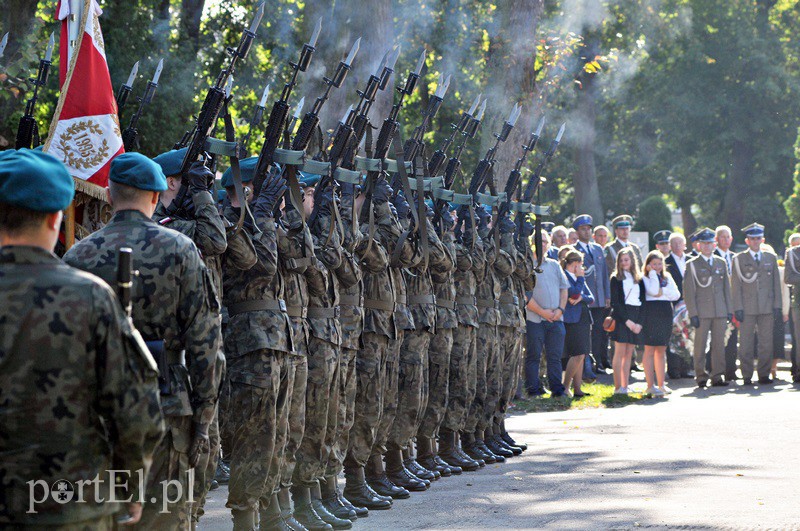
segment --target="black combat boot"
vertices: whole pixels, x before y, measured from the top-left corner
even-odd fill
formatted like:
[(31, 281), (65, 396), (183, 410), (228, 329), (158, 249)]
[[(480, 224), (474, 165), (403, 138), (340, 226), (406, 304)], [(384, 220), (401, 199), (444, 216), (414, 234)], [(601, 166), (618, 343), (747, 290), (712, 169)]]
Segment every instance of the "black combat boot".
[(520, 448), (523, 452), (527, 450), (528, 446), (524, 443), (519, 443), (514, 440), (506, 430), (505, 425), (505, 420), (502, 420), (499, 426), (499, 432), (504, 441), (510, 445)]
[(403, 463), (406, 469), (420, 479), (429, 483), (442, 477), (439, 473), (428, 469), (418, 463), (413, 455), (410, 447), (403, 451), (404, 457)]
[(452, 471), (446, 463), (442, 462), (442, 464), (436, 461), (436, 454), (433, 447), (433, 439), (417, 435), (417, 462), (425, 468), (433, 472), (438, 472), (441, 477), (449, 477), (452, 475)]
[[(497, 453), (496, 453), (489, 449), (484, 439), (484, 434), (483, 430), (476, 430), (475, 435), (475, 446), (486, 456), (490, 456), (494, 459), (496, 463), (501, 463), (505, 462), (507, 456)], [(509, 452), (509, 457), (514, 455)]]
[(372, 490), (366, 482), (365, 478), (364, 469), (359, 467), (345, 469), (346, 484), (343, 494), (346, 499), (355, 505), (364, 507), (370, 510), (386, 510), (392, 507), (391, 497), (384, 497)]
[(231, 511), (234, 531), (254, 531), (256, 528), (256, 511), (253, 509), (242, 510), (232, 509)]
[(290, 531), (290, 529), (282, 517), (281, 510), (277, 494), (273, 494), (269, 501), (269, 504), (265, 507), (262, 505), (259, 510), (259, 531)]
[(295, 531), (304, 531), (307, 529), (295, 519), (293, 513), (293, 507), (288, 486), (284, 487), (277, 493), (278, 500), (281, 510), (281, 516), (288, 529)]
[(393, 483), (389, 480), (383, 467), (383, 462), (380, 454), (372, 454), (369, 459), (365, 471), (365, 478), (369, 486), (377, 493), (384, 496), (389, 496), (393, 499), (406, 499), (410, 497), (410, 492), (404, 488)]
[[(432, 448), (432, 452), (434, 456), (434, 462), (441, 467), (449, 468), (451, 475), (460, 475), (463, 471), (460, 467), (455, 465), (451, 465), (443, 460), (439, 455), (439, 446), (438, 442), (436, 438), (431, 440)], [(444, 478), (445, 474), (442, 474)]]
[(419, 478), (407, 470), (403, 464), (403, 459), (402, 450), (388, 450), (385, 456), (386, 462), (386, 474), (389, 480), (396, 485), (404, 488), (409, 491), (420, 492), (427, 490), (430, 484)]
[(457, 468), (463, 471), (472, 471), (479, 470), (480, 464), (459, 451), (457, 444), (457, 433), (449, 430), (441, 430), (439, 436), (439, 446), (438, 457), (445, 461), (452, 469)]
[(337, 476), (328, 476), (320, 483), (320, 487), (322, 496), (322, 503), (326, 510), (338, 518), (345, 519), (355, 522), (358, 517), (355, 509), (352, 505), (345, 503), (339, 492), (337, 480)]
[(230, 475), (230, 470), (228, 465), (221, 459), (218, 462), (217, 468), (214, 479), (216, 480), (219, 485), (226, 485), (229, 483)]
[(499, 435), (499, 431), (496, 431), (493, 425), (485, 431), (485, 442), (492, 450), (492, 445), (496, 446), (499, 449), (504, 449), (505, 451), (511, 454), (505, 457), (513, 457), (521, 454), (522, 450), (518, 448), (509, 446)]
[(296, 486), (291, 489), (292, 496), (294, 503), (294, 517), (298, 522), (310, 531), (332, 531), (333, 527), (319, 516), (314, 509), (311, 502), (310, 489), (306, 487), (298, 487)]
[(488, 453), (484, 453), (477, 443), (475, 436), (473, 432), (465, 432), (461, 434), (462, 446), (464, 452), (471, 458), (481, 463), (488, 464), (492, 464), (496, 462), (494, 454)]
[(320, 518), (329, 524), (335, 529), (343, 530), (352, 528), (352, 521), (348, 518), (340, 518), (328, 511), (322, 502), (321, 488), (318, 482), (315, 486), (310, 489), (311, 499), (312, 506)]

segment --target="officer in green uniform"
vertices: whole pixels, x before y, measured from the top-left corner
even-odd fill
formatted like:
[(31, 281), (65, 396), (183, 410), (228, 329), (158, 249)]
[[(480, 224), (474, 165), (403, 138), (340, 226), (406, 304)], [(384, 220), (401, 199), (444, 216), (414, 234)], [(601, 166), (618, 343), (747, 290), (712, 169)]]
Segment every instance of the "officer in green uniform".
[[(142, 505), (137, 495), (127, 507), (101, 501), (109, 499), (111, 482), (108, 470), (125, 470), (116, 476), (128, 483), (129, 493), (139, 493), (139, 473), (147, 475), (155, 448), (163, 432), (163, 419), (159, 405), (156, 364), (132, 328), (111, 288), (99, 278), (66, 266), (52, 253), (59, 236), (63, 210), (72, 202), (75, 184), (62, 163), (50, 155), (25, 149), (0, 152), (0, 350), (4, 383), (0, 388), (3, 417), (0, 427), (0, 475), (3, 485), (0, 495), (0, 527), (31, 529), (112, 529), (114, 512), (134, 523), (141, 517)], [(84, 503), (77, 503), (77, 482), (84, 482)], [(63, 500), (50, 492), (63, 492)]]

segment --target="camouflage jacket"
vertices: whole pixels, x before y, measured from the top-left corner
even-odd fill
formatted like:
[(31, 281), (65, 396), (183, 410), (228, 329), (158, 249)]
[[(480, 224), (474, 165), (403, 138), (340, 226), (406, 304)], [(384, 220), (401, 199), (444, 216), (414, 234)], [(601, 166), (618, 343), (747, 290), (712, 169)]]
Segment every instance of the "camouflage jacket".
[[(338, 317), (339, 307), (339, 294), (340, 286), (335, 270), (342, 266), (343, 254), (341, 235), (336, 227), (330, 232), (332, 220), (331, 216), (319, 215), (310, 228), (313, 237), (315, 253), (321, 266), (320, 270), (325, 276), (327, 280), (327, 290), (321, 294), (311, 294), (309, 303), (308, 320), (311, 336), (341, 346), (342, 336), (340, 321)], [(327, 239), (330, 233), (330, 241)]]
[[(457, 244), (457, 249), (459, 266), (454, 273), (453, 277), (456, 290), (456, 303), (458, 321), (460, 325), (479, 327), (478, 308), (476, 304), (477, 278), (483, 278), (486, 258), (482, 238), (469, 228), (461, 242)], [(462, 270), (460, 266), (463, 259), (462, 254), (470, 258), (470, 269)]]
[(486, 260), (482, 278), (477, 279), (476, 297), (478, 306), (480, 323), (495, 326), (499, 324), (500, 320), (499, 301), (501, 294), (500, 284), (496, 275), (497, 262), (505, 262), (507, 267), (510, 262), (510, 258), (504, 250), (495, 247), (495, 242), (489, 228), (479, 229), (479, 233), (483, 243)]
[(471, 266), (471, 261), (466, 253), (458, 252), (453, 232), (446, 232), (441, 239), (442, 244), (452, 266), (446, 271), (442, 268), (430, 271), (434, 287), (434, 292), (436, 299), (436, 324), (437, 328), (447, 329), (456, 328), (458, 323), (455, 307), (456, 291), (452, 273), (458, 268), (468, 270)]
[(526, 313), (525, 312), (527, 300), (526, 299), (526, 293), (532, 291), (534, 287), (535, 265), (535, 257), (529, 239), (525, 239), (517, 249), (518, 256), (513, 277), (516, 291), (515, 292), (519, 302), (519, 316), (520, 321), (519, 326), (524, 332), (525, 328)]
[[(243, 230), (253, 243), (258, 258), (257, 262), (251, 269), (244, 271), (234, 266), (226, 255), (223, 264), (224, 303), (230, 315), (225, 334), (225, 355), (230, 358), (239, 357), (258, 350), (268, 349), (285, 352), (293, 352), (292, 333), (289, 318), (285, 310), (284, 291), (284, 284), (278, 272), (278, 249), (276, 225), (272, 218), (259, 218), (253, 223), (252, 219), (246, 221)], [(238, 311), (237, 304), (257, 304), (261, 302), (275, 305), (271, 310), (267, 308), (250, 311)], [(231, 223), (239, 219), (239, 209), (227, 203), (224, 209), (224, 215)], [(236, 376), (246, 378), (247, 374)]]
[(340, 208), (340, 213), (342, 218), (343, 240), (343, 257), (342, 264), (335, 271), (340, 284), (340, 322), (342, 333), (342, 347), (357, 350), (360, 346), (360, 339), (363, 328), (364, 309), (363, 304), (364, 289), (362, 268), (355, 249), (364, 241), (364, 237), (358, 227), (353, 228), (352, 206), (343, 204)]
[(313, 240), (307, 225), (303, 224), (299, 213), (295, 210), (288, 210), (278, 232), (278, 245), (279, 271), (284, 281), (286, 307), (292, 324), (295, 353), (306, 356), (309, 331), (305, 313), (309, 304), (309, 290), (319, 294), (327, 290), (326, 276), (310, 272), (317, 267), (318, 261), (314, 255)]
[[(125, 478), (134, 492), (138, 492), (138, 469), (148, 470), (155, 447), (163, 431), (155, 366), (149, 354), (135, 341), (131, 327), (111, 289), (98, 278), (64, 265), (56, 256), (38, 247), (8, 246), (0, 249), (0, 368), (2, 372), (0, 404), (0, 527), (18, 523), (40, 528), (47, 524), (69, 525), (119, 511), (119, 504), (101, 502), (109, 497), (107, 469), (134, 471)], [(37, 500), (49, 493), (56, 480), (89, 481), (98, 476), (105, 481), (96, 494), (90, 484), (84, 491), (84, 503), (57, 503), (50, 495), (29, 514), (29, 482), (40, 481), (44, 484), (36, 488)]]
[[(210, 273), (202, 262), (197, 248), (188, 237), (159, 225), (137, 210), (117, 211), (107, 225), (80, 241), (65, 254), (64, 259), (70, 265), (94, 273), (113, 286), (116, 282), (117, 252), (120, 247), (131, 247), (133, 269), (139, 272), (132, 286), (133, 322), (146, 341), (170, 340), (170, 344), (159, 362), (161, 368), (168, 366), (168, 375), (162, 374), (162, 406), (166, 415), (193, 415), (196, 423), (209, 424), (213, 418), (218, 391), (215, 363), (221, 336), (218, 300)], [(185, 349), (185, 362), (173, 354)]]
[(390, 259), (390, 271), (395, 298), (394, 322), (397, 330), (415, 330), (415, 322), (408, 303), (407, 294), (407, 285), (403, 272), (404, 268), (413, 267), (421, 261), (422, 257), (411, 238), (402, 238), (403, 231), (408, 229), (408, 220), (401, 223), (394, 212), (390, 208), (388, 203), (384, 203), (379, 209), (386, 208), (390, 212), (389, 217), (379, 216), (382, 221), (378, 224), (378, 234)]
[(370, 227), (368, 223), (361, 226), (361, 233), (367, 236), (359, 243), (356, 253), (361, 262), (364, 277), (363, 281), (365, 305), (363, 331), (383, 335), (391, 339), (397, 339), (394, 317), (395, 296), (391, 273), (389, 266), (389, 256), (380, 239), (379, 225), (384, 224), (390, 233), (395, 222), (387, 203), (379, 205), (373, 204), (372, 208), (375, 218), (373, 225), (374, 234), (370, 234)]
[(445, 249), (430, 220), (426, 216), (429, 250), (427, 268), (422, 260), (414, 267), (403, 271), (408, 292), (408, 303), (413, 317), (416, 330), (425, 329), (435, 334), (436, 320), (436, 309), (433, 283), (431, 275), (434, 271), (443, 275), (452, 270), (454, 259)]
[[(499, 282), (501, 291), (501, 295), (499, 299), (500, 315), (500, 320), (497, 325), (509, 327), (515, 327), (519, 325), (519, 298), (517, 295), (513, 276), (517, 266), (518, 258), (518, 253), (514, 241), (514, 234), (499, 234), (500, 240), (501, 256), (509, 258), (496, 260), (494, 266), (496, 277)], [(519, 256), (520, 261), (524, 262), (522, 256)], [(525, 267), (523, 262), (520, 267)]]

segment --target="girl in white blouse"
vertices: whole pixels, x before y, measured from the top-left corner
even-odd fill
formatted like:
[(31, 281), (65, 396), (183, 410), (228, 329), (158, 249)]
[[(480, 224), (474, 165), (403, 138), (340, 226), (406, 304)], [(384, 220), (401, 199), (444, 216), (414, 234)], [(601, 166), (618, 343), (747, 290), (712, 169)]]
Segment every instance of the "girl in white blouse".
[(646, 255), (643, 280), (646, 294), (645, 302), (643, 306), (643, 320), (642, 337), (644, 345), (644, 352), (643, 363), (647, 386), (646, 394), (653, 396), (660, 397), (671, 392), (665, 385), (665, 367), (666, 349), (672, 332), (673, 316), (673, 310), (672, 303), (680, 298), (680, 292), (674, 280), (664, 266), (664, 256), (660, 251), (655, 250)]

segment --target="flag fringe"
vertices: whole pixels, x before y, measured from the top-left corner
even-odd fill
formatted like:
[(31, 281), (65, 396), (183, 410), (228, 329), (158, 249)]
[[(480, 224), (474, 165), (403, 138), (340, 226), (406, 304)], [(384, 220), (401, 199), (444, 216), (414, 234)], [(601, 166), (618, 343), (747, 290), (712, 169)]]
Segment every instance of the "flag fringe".
[(101, 201), (107, 202), (106, 189), (87, 181), (72, 177), (75, 184), (76, 192), (85, 194)]

